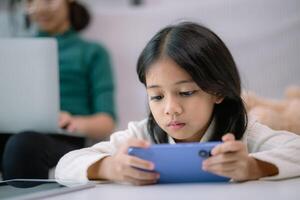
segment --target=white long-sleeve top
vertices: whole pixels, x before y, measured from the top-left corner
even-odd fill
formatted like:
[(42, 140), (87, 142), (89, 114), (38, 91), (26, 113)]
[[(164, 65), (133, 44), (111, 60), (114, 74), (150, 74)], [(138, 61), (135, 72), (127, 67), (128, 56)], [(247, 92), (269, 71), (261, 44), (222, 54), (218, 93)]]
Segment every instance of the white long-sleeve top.
[[(255, 121), (253, 118), (249, 118), (248, 125), (243, 137), (242, 140), (246, 145), (250, 156), (252, 156), (257, 159), (271, 163), (278, 167), (279, 172), (277, 175), (263, 178), (263, 179), (274, 180), (292, 177), (300, 176), (300, 136), (286, 131), (276, 131)], [(118, 147), (132, 137), (146, 140), (151, 142), (150, 136), (147, 129), (147, 119), (137, 122), (129, 122), (127, 130), (115, 132), (110, 136), (110, 141), (100, 142), (91, 147), (69, 152), (60, 159), (56, 168), (55, 175), (56, 179), (67, 181), (77, 181), (84, 182), (88, 181), (87, 174), (88, 168), (94, 163), (107, 156), (112, 155), (117, 151)], [(214, 122), (212, 122), (202, 138), (200, 142), (206, 142), (212, 133), (214, 126)], [(175, 141), (169, 136), (169, 143), (174, 145)]]

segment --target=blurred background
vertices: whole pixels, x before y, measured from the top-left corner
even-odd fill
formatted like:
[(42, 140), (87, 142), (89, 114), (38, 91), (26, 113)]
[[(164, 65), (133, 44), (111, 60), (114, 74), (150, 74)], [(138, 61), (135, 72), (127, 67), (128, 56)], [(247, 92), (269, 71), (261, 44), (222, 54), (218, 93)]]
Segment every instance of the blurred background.
[[(247, 90), (251, 90), (262, 96), (282, 99), (284, 90), (288, 85), (300, 85), (300, 0), (211, 0), (207, 1), (191, 0), (81, 0), (79, 1), (88, 7), (93, 17), (90, 26), (81, 34), (86, 38), (98, 41), (105, 45), (111, 54), (117, 85), (117, 107), (119, 118), (118, 130), (126, 128), (129, 121), (144, 119), (148, 110), (146, 95), (143, 85), (139, 83), (135, 70), (137, 58), (148, 40), (160, 29), (166, 25), (185, 20), (189, 20), (203, 24), (211, 29), (221, 37), (231, 51), (241, 73), (243, 88)], [(31, 35), (35, 32), (34, 27), (29, 30), (25, 28), (24, 11), (21, 4), (11, 7), (8, 0), (0, 0), (0, 37), (23, 37)]]

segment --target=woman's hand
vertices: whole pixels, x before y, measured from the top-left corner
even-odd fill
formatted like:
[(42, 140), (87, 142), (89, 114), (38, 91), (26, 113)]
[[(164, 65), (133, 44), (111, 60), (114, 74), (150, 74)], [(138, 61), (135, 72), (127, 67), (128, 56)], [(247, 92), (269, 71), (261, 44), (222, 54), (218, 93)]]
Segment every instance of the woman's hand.
[(110, 135), (114, 128), (114, 122), (113, 118), (109, 115), (104, 113), (95, 114), (93, 115), (81, 116), (77, 115), (77, 116), (72, 115), (67, 112), (63, 111), (60, 113), (59, 122), (59, 127), (60, 127), (71, 133), (75, 132), (83, 134), (90, 138), (96, 139), (97, 140), (101, 140), (106, 137)]
[(236, 181), (240, 181), (253, 180), (265, 176), (263, 169), (267, 165), (271, 165), (271, 164), (256, 160), (254, 157), (249, 156), (245, 145), (240, 141), (235, 140), (234, 134), (227, 134), (222, 137), (223, 143), (215, 147), (211, 152), (212, 156), (203, 162), (203, 169), (212, 173), (223, 176), (231, 178)]
[[(148, 170), (153, 170), (155, 165), (151, 162), (132, 156), (127, 153), (129, 147), (135, 147), (148, 148), (150, 145), (150, 143), (146, 141), (137, 139), (135, 138), (130, 139), (120, 147), (116, 154), (107, 157), (103, 159), (97, 164), (97, 163), (89, 168), (88, 173), (96, 170), (96, 179), (104, 179), (111, 180), (117, 182), (127, 182), (131, 183), (135, 185), (142, 185), (153, 184), (157, 182), (159, 175), (155, 172), (151, 172), (139, 170), (139, 169)], [(93, 175), (88, 177), (93, 179)]]
[(80, 118), (81, 117), (72, 116), (70, 113), (62, 111), (60, 114), (59, 119), (59, 127), (66, 130), (66, 131), (71, 132), (82, 132), (84, 130), (84, 126), (85, 124), (84, 119)]

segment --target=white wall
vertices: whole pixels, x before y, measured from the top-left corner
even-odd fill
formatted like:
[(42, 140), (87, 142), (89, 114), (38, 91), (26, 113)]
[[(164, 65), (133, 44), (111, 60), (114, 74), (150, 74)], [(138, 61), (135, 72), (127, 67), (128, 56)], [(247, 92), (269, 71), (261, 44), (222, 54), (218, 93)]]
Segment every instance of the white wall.
[(212, 0), (208, 1), (188, 0), (183, 1), (177, 0), (147, 0), (145, 6), (135, 7), (130, 7), (125, 0), (116, 0), (109, 2), (90, 0), (86, 1), (94, 15), (94, 19), (89, 29), (83, 34), (87, 37), (102, 42), (108, 47), (112, 55), (118, 90), (117, 95), (117, 100), (119, 116), (119, 128), (126, 128), (128, 121), (141, 119), (145, 117), (147, 112), (146, 95), (143, 87), (138, 81), (135, 70), (137, 58), (146, 43), (159, 29), (168, 24), (176, 22), (182, 19), (192, 20), (206, 25), (216, 32), (225, 42), (231, 51), (241, 72), (244, 88), (253, 90), (262, 95), (269, 97), (281, 97), (285, 87), (290, 84), (300, 84), (300, 53), (300, 0), (289, 0), (285, 1), (279, 0)]

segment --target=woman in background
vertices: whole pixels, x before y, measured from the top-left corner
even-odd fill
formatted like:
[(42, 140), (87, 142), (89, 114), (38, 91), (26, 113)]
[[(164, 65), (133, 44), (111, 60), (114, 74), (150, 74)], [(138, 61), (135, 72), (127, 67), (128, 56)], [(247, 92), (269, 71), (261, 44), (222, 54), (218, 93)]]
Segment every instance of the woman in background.
[(88, 138), (100, 140), (108, 136), (114, 130), (116, 117), (114, 102), (114, 85), (110, 60), (109, 55), (105, 48), (98, 44), (84, 40), (76, 33), (82, 30), (88, 25), (90, 17), (89, 13), (82, 5), (75, 1), (69, 0), (26, 0), (26, 9), (29, 21), (35, 23), (39, 30), (37, 37), (55, 37), (58, 43), (59, 57), (60, 97), (61, 111), (59, 123), (60, 127), (65, 129), (71, 134), (65, 135), (42, 134), (30, 131), (23, 132), (10, 137), (10, 134), (5, 135), (0, 138), (1, 146), (0, 152), (3, 157), (2, 162), (2, 169), (3, 179), (26, 178), (43, 179), (48, 178), (49, 169), (55, 167), (58, 161), (63, 155), (72, 150), (84, 147), (85, 138), (72, 136), (72, 132), (79, 132), (84, 134)]

